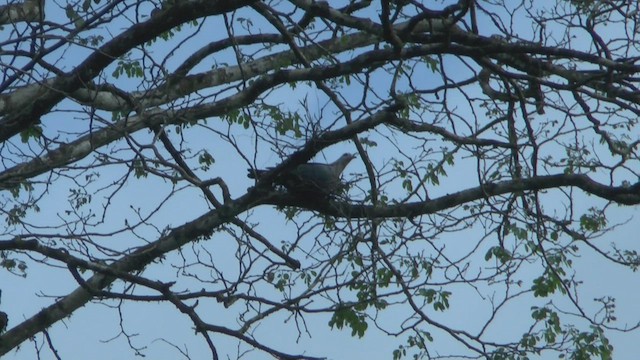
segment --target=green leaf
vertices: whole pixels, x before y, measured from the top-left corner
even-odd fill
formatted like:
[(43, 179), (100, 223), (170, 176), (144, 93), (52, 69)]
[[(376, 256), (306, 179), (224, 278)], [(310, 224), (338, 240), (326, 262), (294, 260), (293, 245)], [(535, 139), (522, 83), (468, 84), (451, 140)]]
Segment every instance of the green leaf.
[(345, 326), (351, 327), (352, 331), (351, 335), (354, 336), (363, 337), (368, 327), (364, 314), (358, 313), (349, 307), (338, 307), (329, 322), (329, 326), (334, 327), (341, 329)]
[(200, 154), (198, 158), (198, 161), (201, 166), (202, 170), (209, 170), (210, 166), (214, 163), (215, 163), (215, 159), (205, 150), (200, 153)]
[(582, 215), (580, 219), (580, 226), (582, 230), (587, 231), (595, 232), (601, 230), (605, 227), (607, 223), (607, 219), (602, 211), (593, 207), (588, 210), (589, 213)]
[(485, 260), (489, 260), (493, 257), (495, 257), (499, 262), (503, 264), (507, 262), (512, 259), (512, 254), (507, 250), (500, 246), (497, 246), (490, 248), (485, 255)]
[(41, 126), (39, 125), (32, 125), (20, 133), (20, 135), (22, 143), (26, 143), (28, 142), (30, 138), (37, 139), (39, 139), (42, 135), (43, 131)]

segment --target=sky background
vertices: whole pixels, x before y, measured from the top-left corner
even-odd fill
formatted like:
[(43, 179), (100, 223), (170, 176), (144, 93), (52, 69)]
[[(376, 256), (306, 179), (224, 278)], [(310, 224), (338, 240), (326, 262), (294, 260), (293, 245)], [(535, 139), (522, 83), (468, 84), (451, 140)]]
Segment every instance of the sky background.
[[(149, 347), (143, 351), (149, 359), (181, 359), (178, 349), (160, 339), (169, 340), (194, 359), (209, 357), (209, 352), (203, 339), (195, 335), (190, 320), (169, 304), (151, 303), (126, 303), (117, 309), (115, 300), (102, 303), (91, 303), (48, 330), (63, 359), (96, 359), (133, 358), (134, 354), (120, 332), (123, 328), (131, 337), (134, 347)], [(297, 329), (302, 321), (280, 314), (265, 320), (255, 331), (256, 337), (277, 349), (333, 359), (366, 358), (376, 359), (391, 358), (391, 353), (405, 339), (385, 335), (371, 324), (363, 339), (352, 338), (350, 329), (329, 329), (329, 315), (307, 316), (304, 320), (311, 333), (299, 335)], [(65, 267), (42, 267), (31, 261), (25, 278), (0, 271), (1, 309), (10, 315), (10, 327), (75, 289), (77, 285)], [(607, 294), (615, 297), (621, 323), (633, 324), (639, 321), (640, 279), (638, 274), (601, 260), (589, 249), (584, 250), (574, 264), (576, 276), (585, 281), (580, 293), (585, 304), (593, 303), (590, 299)], [(98, 237), (115, 248), (125, 249), (155, 240), (163, 227), (180, 225), (202, 214), (208, 206), (199, 193), (189, 188), (173, 194), (151, 220), (158, 228), (142, 227), (137, 238), (128, 233)], [(247, 165), (230, 144), (203, 127), (197, 126), (184, 132), (190, 149), (208, 148), (216, 161), (204, 178), (224, 175), (234, 198), (240, 196), (253, 184), (246, 176)], [(132, 209), (141, 208), (144, 214), (162, 203), (174, 190), (172, 184), (150, 177), (142, 179), (131, 178), (116, 196), (103, 224), (96, 227), (96, 231), (105, 231), (132, 219)], [(466, 291), (472, 299), (478, 298), (469, 287), (459, 286), (448, 312), (432, 314), (437, 321), (440, 317), (451, 326), (472, 329), (486, 319), (489, 304), (467, 300)], [(313, 87), (298, 86), (295, 91), (283, 87), (267, 97), (268, 103), (296, 110), (306, 97), (309, 113), (328, 122), (339, 118), (334, 109), (327, 106), (325, 97)], [(60, 217), (70, 208), (68, 188), (81, 179), (56, 178), (54, 184), (39, 203), (40, 212), (29, 214), (27, 221), (40, 226), (61, 224)], [(609, 220), (626, 224), (596, 240), (598, 244), (621, 243), (640, 250), (637, 221), (637, 207), (619, 207), (612, 210)], [(208, 250), (230, 277), (237, 271), (232, 237), (224, 233), (217, 233), (210, 239), (183, 249), (185, 257), (192, 259), (194, 250)], [(491, 329), (490, 333), (498, 339), (504, 336), (519, 337), (525, 330), (530, 314), (531, 296), (527, 295), (499, 313), (501, 327)], [(473, 160), (458, 160), (438, 186), (429, 187), (431, 199), (478, 185)], [(292, 240), (295, 236), (294, 227), (270, 207), (264, 206), (251, 211), (257, 229), (276, 244), (282, 239)], [(47, 133), (53, 134), (62, 129), (86, 131), (87, 119), (83, 112), (56, 112), (43, 121)], [(252, 134), (240, 131), (235, 139), (247, 155), (257, 152), (256, 166), (263, 167), (276, 165), (280, 160), (277, 152), (262, 145), (255, 149)], [(456, 249), (461, 254), (474, 247), (484, 234), (482, 228), (448, 235), (433, 239), (434, 244)], [(197, 37), (182, 48), (182, 53), (169, 59), (168, 66), (178, 63), (187, 52), (209, 41), (226, 37), (218, 19), (210, 18), (205, 21), (201, 32), (212, 37)], [(639, 350), (638, 335), (611, 332), (610, 338), (615, 348), (615, 358), (632, 360)], [(98, 208), (109, 192), (99, 191), (101, 186), (125, 174), (128, 169), (111, 166), (99, 169), (101, 180), (87, 188)], [(214, 302), (202, 302), (199, 308), (209, 321), (230, 324), (237, 323), (233, 306), (228, 311)], [(382, 145), (369, 151), (376, 166), (381, 167), (397, 154), (385, 139), (385, 132), (370, 132), (370, 137)], [(153, 280), (180, 273), (171, 263), (181, 257), (173, 253), (164, 263), (150, 265), (143, 274)], [(237, 346), (237, 341), (216, 334), (213, 339), (220, 353), (231, 358), (248, 350), (246, 345)], [(353, 144), (347, 142), (331, 147), (316, 157), (316, 161), (332, 161), (344, 152), (356, 152)], [(58, 65), (67, 70), (88, 52), (78, 47), (57, 54), (62, 58)], [(20, 349), (6, 357), (15, 359), (34, 359), (37, 352), (33, 343), (24, 343)], [(456, 351), (461, 346), (434, 330), (437, 346), (442, 351)], [(387, 311), (378, 315), (387, 323), (399, 322), (407, 307)], [(345, 171), (346, 180), (365, 173), (363, 164), (357, 159)], [(604, 203), (576, 192), (576, 201), (585, 203), (584, 208)], [(217, 119), (209, 119), (207, 126), (222, 132), (228, 131), (227, 125)], [(54, 6), (47, 7), (47, 18), (61, 19), (65, 15)], [(201, 286), (183, 277), (175, 291), (191, 283), (191, 291)], [(246, 355), (246, 359), (269, 359), (263, 352), (253, 351)], [(120, 32), (125, 25), (116, 22), (100, 31)], [(157, 56), (173, 48), (159, 43), (152, 49)], [(450, 76), (465, 68), (462, 64), (448, 63)], [(425, 70), (415, 76), (426, 82), (437, 77)], [(151, 141), (151, 135), (143, 130), (134, 137), (141, 142)], [(552, 190), (545, 198), (548, 209), (555, 207)], [(234, 63), (234, 57), (227, 51), (228, 59), (216, 57), (218, 63)], [(344, 95), (359, 97), (358, 85)], [(61, 108), (79, 110), (75, 104), (67, 102)], [(515, 24), (525, 33), (531, 31), (527, 24)], [(50, 351), (43, 350), (42, 359), (52, 359)], [(464, 115), (464, 102), (453, 105)], [(44, 347), (42, 336), (38, 336), (34, 345)], [(380, 79), (382, 90), (390, 79)], [(169, 43), (188, 37), (180, 34)], [(488, 23), (482, 22), (480, 28), (488, 31)], [(477, 250), (480, 262), (486, 252)], [(114, 144), (110, 148), (127, 148), (122, 144)], [(546, 300), (537, 299), (536, 304), (540, 307)], [(122, 325), (117, 312), (122, 311)], [(131, 80), (131, 88), (135, 88), (135, 80)], [(264, 26), (254, 19), (256, 26)], [(358, 184), (366, 186), (366, 179)]]

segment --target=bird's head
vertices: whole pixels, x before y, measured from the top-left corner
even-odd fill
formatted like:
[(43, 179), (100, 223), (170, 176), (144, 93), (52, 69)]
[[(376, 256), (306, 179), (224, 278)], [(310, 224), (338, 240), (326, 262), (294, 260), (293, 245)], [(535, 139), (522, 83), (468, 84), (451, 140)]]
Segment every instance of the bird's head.
[(349, 153), (345, 153), (338, 159), (340, 162), (344, 162), (347, 163), (356, 158), (357, 156), (354, 154)]
[(348, 163), (356, 157), (356, 155), (349, 153), (344, 153), (333, 165), (333, 169), (335, 173), (339, 175), (344, 169), (348, 164)]

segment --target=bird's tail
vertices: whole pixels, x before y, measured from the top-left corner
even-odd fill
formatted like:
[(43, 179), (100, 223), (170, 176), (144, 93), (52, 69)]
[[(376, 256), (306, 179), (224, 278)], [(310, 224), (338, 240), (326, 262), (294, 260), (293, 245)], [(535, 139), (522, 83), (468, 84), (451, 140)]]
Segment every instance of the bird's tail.
[(270, 170), (258, 169), (248, 169), (248, 172), (247, 177), (251, 179), (254, 179), (259, 180), (263, 175), (269, 171)]

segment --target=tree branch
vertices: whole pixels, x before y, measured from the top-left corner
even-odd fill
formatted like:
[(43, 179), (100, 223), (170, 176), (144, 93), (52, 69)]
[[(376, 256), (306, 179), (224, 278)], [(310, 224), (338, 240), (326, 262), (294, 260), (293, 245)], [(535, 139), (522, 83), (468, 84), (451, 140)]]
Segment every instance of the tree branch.
[(5, 115), (0, 121), (0, 141), (4, 141), (38, 122), (41, 116), (47, 113), (59, 102), (69, 94), (88, 83), (112, 62), (136, 46), (152, 39), (158, 35), (176, 26), (201, 17), (220, 14), (237, 9), (251, 3), (256, 0), (230, 1), (191, 0), (178, 2), (143, 23), (136, 24), (95, 51), (70, 73), (45, 81), (46, 85), (39, 86), (36, 91), (31, 87), (23, 88), (12, 95), (11, 102), (4, 102), (1, 107)]
[(640, 182), (630, 186), (607, 186), (592, 180), (585, 174), (559, 174), (486, 184), (429, 200), (403, 204), (382, 206), (354, 205), (342, 202), (318, 202), (296, 197), (290, 194), (274, 192), (263, 198), (260, 203), (281, 206), (295, 206), (317, 211), (330, 216), (353, 218), (386, 218), (413, 217), (426, 214), (430, 214), (457, 206), (493, 196), (526, 191), (536, 191), (564, 187), (577, 187), (589, 194), (624, 205), (635, 205), (640, 204)]

